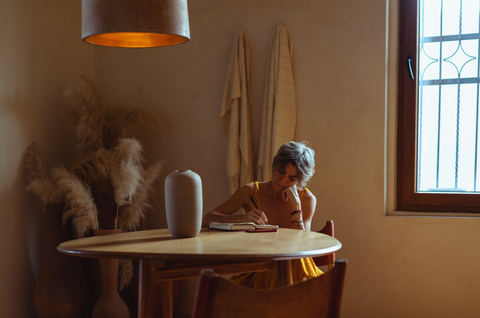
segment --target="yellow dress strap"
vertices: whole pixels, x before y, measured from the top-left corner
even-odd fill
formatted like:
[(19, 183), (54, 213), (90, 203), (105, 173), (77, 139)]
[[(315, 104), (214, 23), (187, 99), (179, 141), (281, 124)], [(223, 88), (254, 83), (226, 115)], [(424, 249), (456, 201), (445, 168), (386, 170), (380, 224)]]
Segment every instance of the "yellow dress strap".
[(311, 191), (307, 188), (304, 188), (300, 195), (300, 200), (302, 198), (305, 192), (309, 192)]
[(258, 181), (255, 181), (254, 184), (255, 196), (255, 200), (257, 204), (259, 210), (262, 210), (261, 205), (259, 189), (259, 186)]

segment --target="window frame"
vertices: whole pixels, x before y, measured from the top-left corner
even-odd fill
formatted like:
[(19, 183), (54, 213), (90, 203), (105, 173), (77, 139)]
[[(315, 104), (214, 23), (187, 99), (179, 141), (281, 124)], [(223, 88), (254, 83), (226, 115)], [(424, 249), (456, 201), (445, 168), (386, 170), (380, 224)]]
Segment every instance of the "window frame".
[[(476, 213), (480, 212), (480, 194), (438, 193), (423, 193), (416, 192), (417, 125), (418, 68), (417, 64), (418, 54), (417, 46), (418, 40), (418, 8), (419, 0), (399, 0), (398, 84), (397, 135), (397, 154), (396, 210), (401, 211), (424, 212), (457, 212)], [(414, 81), (410, 77), (407, 61), (408, 56), (413, 57)]]

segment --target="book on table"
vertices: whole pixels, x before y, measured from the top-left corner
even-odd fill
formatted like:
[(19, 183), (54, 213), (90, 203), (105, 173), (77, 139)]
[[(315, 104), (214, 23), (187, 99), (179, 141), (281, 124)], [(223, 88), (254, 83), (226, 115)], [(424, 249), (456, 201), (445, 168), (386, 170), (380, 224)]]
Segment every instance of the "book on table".
[(237, 231), (260, 232), (274, 232), (278, 231), (279, 225), (262, 225), (251, 222), (231, 223), (227, 223), (217, 222), (211, 221), (208, 228), (212, 229), (232, 231)]

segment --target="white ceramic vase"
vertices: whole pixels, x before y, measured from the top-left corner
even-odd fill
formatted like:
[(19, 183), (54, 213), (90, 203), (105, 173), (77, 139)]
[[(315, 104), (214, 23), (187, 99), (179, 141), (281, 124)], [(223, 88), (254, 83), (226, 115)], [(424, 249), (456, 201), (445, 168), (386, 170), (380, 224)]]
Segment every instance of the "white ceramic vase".
[(166, 214), (168, 228), (172, 236), (176, 238), (196, 237), (200, 233), (203, 214), (202, 184), (200, 176), (191, 170), (178, 170), (168, 175), (165, 181), (165, 192)]

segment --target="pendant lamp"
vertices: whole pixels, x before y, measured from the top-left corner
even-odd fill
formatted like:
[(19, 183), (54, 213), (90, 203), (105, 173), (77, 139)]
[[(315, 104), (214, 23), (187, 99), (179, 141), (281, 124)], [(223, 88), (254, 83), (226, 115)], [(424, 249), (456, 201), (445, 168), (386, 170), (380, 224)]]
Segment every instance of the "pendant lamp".
[(82, 40), (91, 44), (111, 47), (144, 48), (175, 45), (190, 41), (187, 0), (82, 0)]

